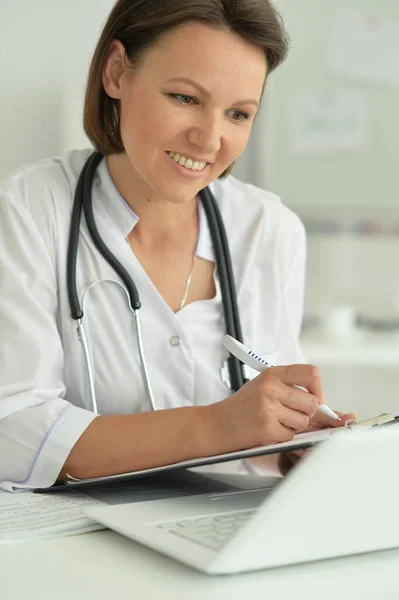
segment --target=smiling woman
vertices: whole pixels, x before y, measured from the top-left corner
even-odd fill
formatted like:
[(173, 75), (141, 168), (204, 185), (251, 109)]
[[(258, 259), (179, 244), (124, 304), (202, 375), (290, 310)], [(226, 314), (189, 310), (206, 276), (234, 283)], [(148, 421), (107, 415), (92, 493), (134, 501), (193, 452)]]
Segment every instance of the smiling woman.
[[(286, 56), (287, 44), (281, 21), (268, 0), (118, 0), (101, 34), (91, 65), (84, 110), (85, 129), (96, 150), (74, 151), (21, 169), (2, 182), (0, 189), (0, 294), (0, 486), (7, 490), (45, 487), (64, 480), (67, 474), (81, 478), (104, 476), (291, 439), (296, 432), (312, 427), (338, 426), (331, 417), (313, 419), (323, 394), (318, 368), (304, 364), (298, 340), (303, 309), (305, 253), (304, 229), (298, 218), (272, 194), (237, 180), (229, 173), (248, 142), (268, 76)], [(220, 289), (225, 270), (235, 279), (244, 342), (272, 357), (276, 365), (239, 387), (225, 377), (228, 354), (222, 345), (230, 310)], [(89, 342), (81, 334), (78, 341), (71, 311), (70, 262), (75, 260), (74, 283), (77, 298), (88, 313)], [(211, 224), (215, 220), (226, 230), (233, 267), (216, 260), (218, 251)], [(133, 301), (126, 302), (125, 275), (140, 289), (143, 340)], [(85, 218), (70, 239), (71, 214), (81, 214), (77, 199), (84, 188)], [(90, 186), (80, 178), (86, 164), (94, 165)], [(207, 199), (214, 193), (213, 220), (209, 216)], [(76, 254), (67, 249), (73, 237)]]
[[(113, 97), (109, 96), (101, 83), (101, 77), (113, 40), (120, 41), (133, 68), (137, 68), (149, 49), (159, 45), (166, 34), (180, 25), (190, 23), (205, 24), (213, 28), (236, 34), (242, 41), (246, 41), (264, 55), (269, 74), (285, 59), (288, 48), (288, 39), (279, 16), (268, 0), (245, 0), (239, 2), (235, 0), (187, 0), (183, 3), (179, 0), (170, 0), (166, 2), (122, 1), (117, 2), (105, 26), (94, 54), (89, 76), (84, 115), (85, 131), (97, 149), (105, 154), (124, 151), (124, 147), (119, 128), (120, 107)], [(200, 64), (206, 69), (212, 65), (218, 50), (209, 40), (205, 40), (205, 47), (195, 36), (185, 40), (186, 44), (179, 53), (178, 62), (185, 57), (190, 58), (195, 53), (201, 57)], [(244, 69), (250, 65), (227, 55), (227, 60), (223, 63), (221, 76), (225, 75), (225, 69), (233, 71), (240, 63)], [(195, 87), (204, 95), (208, 93), (198, 80)], [(192, 75), (189, 70), (187, 77), (180, 77), (176, 83), (183, 83)], [(206, 60), (204, 54), (209, 49), (210, 63)], [(239, 87), (240, 82), (236, 81), (236, 89), (246, 89)], [(266, 81), (263, 77), (262, 92)], [(227, 174), (231, 170), (232, 166), (223, 174)]]
[[(203, 23), (189, 22), (177, 26), (169, 31), (136, 62), (128, 56), (122, 42), (113, 40), (102, 73), (103, 87), (108, 96), (117, 102), (119, 129), (124, 151), (112, 153), (108, 161), (110, 172), (116, 184), (124, 185), (123, 194), (129, 203), (133, 203), (128, 190), (134, 190), (134, 210), (138, 209), (137, 189), (142, 189), (144, 201), (150, 198), (157, 204), (159, 200), (180, 203), (194, 198), (198, 191), (225, 172), (243, 151), (248, 141), (253, 121), (266, 77), (266, 59), (262, 50), (226, 29), (216, 28)], [(201, 171), (194, 171), (186, 166), (196, 163), (207, 163)], [(176, 163), (169, 160), (170, 152), (180, 155)], [(245, 96), (237, 97), (237, 89), (254, 99), (245, 100)]]

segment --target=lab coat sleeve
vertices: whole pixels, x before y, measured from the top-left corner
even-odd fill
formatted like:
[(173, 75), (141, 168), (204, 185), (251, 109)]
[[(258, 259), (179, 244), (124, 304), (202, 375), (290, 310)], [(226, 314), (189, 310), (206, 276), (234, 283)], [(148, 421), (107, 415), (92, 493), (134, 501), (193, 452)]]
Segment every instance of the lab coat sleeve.
[(50, 218), (45, 228), (30, 211), (25, 198), (15, 188), (0, 185), (0, 488), (10, 491), (17, 491), (26, 488), (46, 487), (54, 483), (70, 451), (78, 439), (96, 416), (68, 402), (63, 377), (63, 350), (57, 327), (57, 294), (55, 257), (56, 247), (54, 231), (51, 231)]
[(280, 258), (280, 263), (282, 294), (282, 327), (279, 354), (277, 364), (293, 364), (306, 362), (301, 346), (299, 338), (301, 330), (304, 311), (305, 289), (306, 257), (306, 236), (305, 229), (299, 218), (282, 204), (282, 209), (285, 214), (279, 235), (279, 249), (277, 254)]

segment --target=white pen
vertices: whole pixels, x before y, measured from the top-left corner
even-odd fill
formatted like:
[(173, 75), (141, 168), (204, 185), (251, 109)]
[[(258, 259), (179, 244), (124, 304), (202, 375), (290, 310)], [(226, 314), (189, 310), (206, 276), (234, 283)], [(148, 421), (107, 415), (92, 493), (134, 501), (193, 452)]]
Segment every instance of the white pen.
[[(258, 355), (250, 350), (250, 349), (229, 335), (225, 335), (223, 339), (223, 344), (228, 351), (245, 364), (259, 372), (261, 372), (274, 366), (268, 363)], [(335, 419), (340, 419), (340, 417), (325, 404), (319, 404), (317, 409), (326, 415)], [(307, 389), (300, 386), (294, 385), (292, 386), (303, 391), (308, 392)]]

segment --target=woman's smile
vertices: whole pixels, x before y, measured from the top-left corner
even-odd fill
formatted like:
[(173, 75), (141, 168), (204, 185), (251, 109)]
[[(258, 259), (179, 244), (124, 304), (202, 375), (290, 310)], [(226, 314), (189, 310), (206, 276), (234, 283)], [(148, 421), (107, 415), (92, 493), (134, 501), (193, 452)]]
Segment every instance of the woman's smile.
[[(171, 165), (174, 171), (187, 178), (191, 180), (196, 180), (202, 178), (203, 176), (208, 170), (209, 163), (200, 162), (196, 161), (193, 163), (192, 159), (185, 159), (185, 157), (175, 153), (171, 152), (167, 152), (166, 154)], [(196, 164), (198, 168), (193, 168)]]
[(207, 163), (206, 161), (200, 161), (194, 158), (188, 158), (185, 156), (171, 151), (167, 154), (176, 162), (177, 162), (182, 166), (190, 170), (197, 171), (202, 171), (206, 167)]

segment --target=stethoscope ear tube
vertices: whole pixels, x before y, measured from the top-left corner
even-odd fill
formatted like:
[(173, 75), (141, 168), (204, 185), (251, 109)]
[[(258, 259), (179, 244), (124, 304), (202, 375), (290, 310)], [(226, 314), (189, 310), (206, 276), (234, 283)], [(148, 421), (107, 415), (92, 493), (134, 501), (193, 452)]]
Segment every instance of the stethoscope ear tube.
[(82, 319), (83, 315), (83, 311), (78, 298), (76, 284), (76, 270), (80, 225), (82, 210), (83, 209), (90, 234), (97, 249), (117, 273), (124, 283), (128, 291), (131, 306), (132, 310), (140, 310), (141, 304), (137, 289), (133, 281), (124, 267), (109, 250), (103, 241), (100, 235), (95, 222), (92, 207), (92, 185), (96, 169), (103, 158), (102, 153), (94, 152), (87, 161), (80, 175), (76, 189), (71, 221), (67, 260), (67, 287), (72, 319), (77, 320)]
[[(225, 321), (226, 333), (230, 335), (239, 341), (243, 343), (242, 332), (236, 295), (235, 283), (227, 237), (220, 211), (215, 200), (213, 195), (208, 188), (203, 188), (199, 193), (208, 220), (212, 241), (215, 251), (216, 261), (221, 287)], [(236, 391), (244, 385), (245, 381), (242, 372), (242, 363), (235, 356), (231, 355), (228, 360), (230, 383), (231, 388)]]
[(67, 289), (72, 318), (77, 321), (83, 317), (83, 313), (81, 309), (77, 293), (76, 282), (77, 255), (81, 216), (83, 205), (83, 183), (85, 176), (85, 167), (81, 172), (78, 181), (75, 193), (74, 202), (72, 212), (69, 237), (67, 256), (67, 269), (66, 273), (67, 279)]
[(132, 310), (139, 310), (141, 307), (138, 291), (131, 277), (123, 266), (110, 251), (102, 239), (97, 228), (94, 217), (92, 206), (92, 183), (94, 178), (94, 174), (98, 164), (104, 156), (96, 152), (97, 159), (87, 164), (87, 173), (83, 183), (83, 207), (88, 228), (91, 236), (96, 247), (105, 259), (120, 277), (124, 283), (129, 293), (130, 302)]

